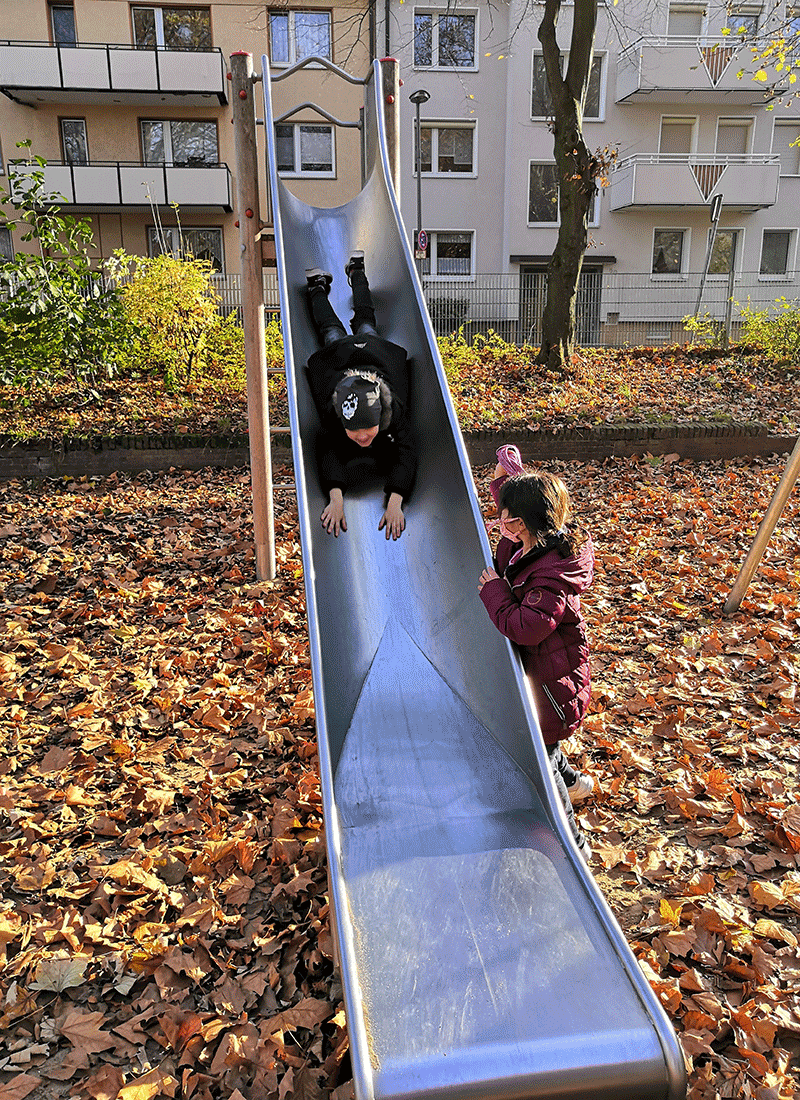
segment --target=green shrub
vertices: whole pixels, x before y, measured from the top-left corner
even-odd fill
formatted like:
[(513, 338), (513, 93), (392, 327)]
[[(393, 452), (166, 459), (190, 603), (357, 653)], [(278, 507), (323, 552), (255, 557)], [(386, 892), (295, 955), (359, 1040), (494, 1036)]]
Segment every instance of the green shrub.
[(771, 359), (777, 361), (790, 361), (796, 364), (800, 361), (800, 300), (796, 299), (791, 301), (782, 296), (773, 303), (778, 312), (772, 315), (769, 309), (753, 310), (748, 299), (748, 304), (741, 308), (742, 325), (740, 331), (740, 342), (755, 348)]
[(135, 257), (118, 250), (106, 266), (122, 286), (122, 301), (126, 317), (136, 334), (128, 349), (129, 367), (161, 375), (168, 390), (188, 385), (196, 374), (202, 374), (206, 361), (208, 339), (219, 326), (218, 296), (211, 282), (213, 267), (208, 260), (178, 259), (166, 254), (150, 257)]
[(234, 311), (224, 317), (218, 315), (215, 321), (210, 327), (206, 337), (205, 352), (205, 361), (209, 370), (226, 384), (236, 388), (243, 388), (246, 383), (244, 340), (244, 331)]
[[(0, 260), (0, 383), (26, 389), (43, 388), (69, 376), (77, 385), (89, 385), (99, 376), (111, 377), (121, 364), (128, 333), (118, 290), (92, 269), (88, 251), (94, 241), (91, 221), (61, 214), (62, 196), (44, 190), (45, 159), (29, 154), (28, 160), (13, 162), (9, 174), (9, 192), (0, 192), (0, 202), (11, 214), (0, 220), (0, 227), (23, 230), (21, 240), (33, 250), (18, 252), (12, 260)], [(30, 150), (31, 141), (22, 141), (16, 147)]]
[(682, 318), (683, 328), (692, 335), (692, 343), (701, 343), (713, 346), (721, 346), (725, 330), (724, 322), (717, 320), (706, 310), (701, 316), (688, 315)]
[(265, 337), (266, 363), (267, 367), (278, 367), (283, 368), (285, 364), (283, 339), (281, 325), (279, 319), (273, 317), (265, 326)]

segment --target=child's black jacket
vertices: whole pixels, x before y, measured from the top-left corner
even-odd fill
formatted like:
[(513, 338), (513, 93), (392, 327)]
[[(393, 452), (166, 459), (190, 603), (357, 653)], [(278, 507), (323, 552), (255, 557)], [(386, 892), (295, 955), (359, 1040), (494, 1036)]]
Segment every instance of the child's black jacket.
[[(398, 493), (405, 501), (413, 488), (417, 463), (417, 451), (407, 412), (410, 386), (410, 372), (407, 354), (403, 348), (375, 335), (346, 336), (316, 352), (308, 360), (307, 373), (312, 394), (321, 418), (321, 426), (317, 443), (319, 472), (323, 491), (327, 494), (333, 488), (350, 489), (363, 477), (365, 464), (372, 467), (378, 476), (385, 478), (386, 494)], [(330, 403), (334, 389), (345, 373), (353, 370), (371, 371), (383, 379), (391, 393), (391, 419), (368, 448), (362, 448), (347, 437), (342, 422)]]

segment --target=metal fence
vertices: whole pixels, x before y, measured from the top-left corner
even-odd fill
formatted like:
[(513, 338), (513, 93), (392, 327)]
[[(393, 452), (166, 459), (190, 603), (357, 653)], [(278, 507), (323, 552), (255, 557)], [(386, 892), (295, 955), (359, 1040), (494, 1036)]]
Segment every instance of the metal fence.
[[(577, 299), (577, 340), (581, 346), (611, 347), (682, 344), (691, 338), (683, 319), (695, 314), (702, 274), (658, 275), (586, 269), (582, 272)], [(436, 335), (447, 335), (462, 327), (467, 340), (493, 331), (509, 343), (538, 345), (541, 341), (541, 319), (546, 296), (547, 274), (543, 271), (477, 275), (465, 281), (446, 281), (423, 278), (423, 288)], [(698, 313), (721, 332), (730, 313), (730, 340), (737, 340), (743, 308), (777, 312), (777, 299), (800, 300), (800, 276), (766, 277), (756, 273), (739, 273), (734, 279), (732, 301), (729, 309), (728, 276), (707, 276)], [(214, 276), (222, 313), (240, 310), (240, 281), (237, 275)], [(264, 271), (264, 299), (268, 312), (278, 312), (279, 302), (276, 272)]]

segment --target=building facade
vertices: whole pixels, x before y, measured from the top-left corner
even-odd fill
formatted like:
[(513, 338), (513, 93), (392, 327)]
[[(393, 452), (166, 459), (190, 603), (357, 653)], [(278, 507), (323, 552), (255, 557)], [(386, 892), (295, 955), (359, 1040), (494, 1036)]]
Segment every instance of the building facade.
[[(600, 4), (593, 62), (584, 117), (584, 135), (588, 148), (617, 154), (594, 205), (583, 276), (585, 342), (619, 343), (609, 328), (628, 324), (622, 337), (666, 340), (679, 335), (674, 324), (694, 309), (700, 272), (706, 267), (712, 199), (721, 194), (722, 208), (708, 263), (707, 295), (726, 295), (731, 265), (737, 282), (765, 300), (796, 289), (800, 213), (800, 100), (767, 103), (745, 34), (766, 21), (786, 25), (800, 43), (800, 8), (754, 4), (731, 6), (662, 0), (657, 4)], [(431, 95), (421, 108), (422, 220), (431, 240), (425, 270), (442, 294), (457, 295), (460, 280), (474, 320), (480, 295), (466, 293), (467, 285), (497, 272), (503, 289), (517, 285), (519, 296), (505, 295), (524, 335), (541, 309), (546, 264), (557, 241), (558, 188), (542, 49), (536, 34), (544, 7), (526, 2), (431, 5), (421, 2), (393, 4), (378, 33), (387, 35), (386, 50), (399, 58), (408, 94), (422, 88)], [(416, 180), (414, 176), (414, 112), (409, 103), (405, 112), (402, 202), (406, 224), (416, 226)], [(564, 4), (557, 32), (562, 51), (569, 49), (573, 5)], [(485, 294), (485, 317), (499, 323), (498, 295)]]
[[(231, 52), (252, 52), (255, 70), (260, 73), (262, 53), (271, 56), (275, 73), (314, 53), (363, 76), (370, 61), (370, 35), (364, 31), (364, 4), (323, 6), (312, 0), (300, 9), (230, 0), (207, 4), (154, 4), (112, 0), (3, 0), (0, 22), (0, 188), (9, 189), (9, 162), (27, 154), (16, 147), (18, 141), (31, 140), (31, 153), (46, 158), (45, 187), (63, 196), (65, 211), (92, 218), (96, 259), (107, 258), (117, 247), (135, 255), (182, 251), (210, 260), (219, 273), (239, 274), (234, 144), (228, 73)], [(343, 202), (361, 186), (358, 131), (337, 128), (308, 109), (284, 121), (277, 132), (283, 175), (304, 201), (329, 207)], [(318, 68), (304, 70), (275, 86), (276, 111), (310, 100), (320, 103), (336, 118), (357, 120), (363, 91)], [(17, 235), (4, 232), (0, 240), (2, 255), (24, 246)], [(270, 216), (262, 173), (261, 217)], [(263, 165), (263, 136), (259, 133)]]
[[(0, 186), (23, 138), (47, 161), (46, 185), (64, 196), (68, 211), (92, 217), (98, 261), (118, 247), (135, 254), (182, 250), (207, 258), (234, 282), (238, 274), (234, 149), (228, 69), (232, 51), (269, 55), (273, 77), (309, 54), (328, 58), (355, 76), (365, 76), (373, 56), (395, 56), (402, 72), (401, 206), (410, 237), (420, 215), (430, 240), (422, 271), (431, 312), (445, 330), (464, 320), (535, 340), (547, 267), (558, 233), (558, 191), (542, 53), (536, 34), (543, 8), (530, 0), (346, 1), (331, 7), (314, 0), (272, 6), (235, 0), (202, 5), (150, 4), (124, 0), (3, 0), (0, 16)], [(600, 7), (583, 131), (590, 149), (617, 153), (594, 204), (581, 288), (580, 337), (584, 343), (661, 342), (682, 338), (681, 318), (695, 309), (698, 275), (708, 263), (707, 296), (724, 301), (732, 267), (739, 294), (762, 300), (795, 295), (800, 217), (800, 100), (766, 103), (744, 32), (773, 21), (800, 35), (800, 8), (779, 4), (632, 0)], [(306, 108), (281, 120), (277, 135), (279, 169), (287, 185), (305, 202), (326, 207), (346, 202), (360, 187), (359, 135)], [(334, 119), (357, 120), (363, 90), (316, 66), (274, 85), (276, 117), (298, 104), (314, 101)], [(408, 97), (421, 88), (430, 95), (420, 108), (421, 180), (416, 178), (416, 107)], [(572, 6), (564, 3), (557, 34), (563, 50), (569, 47)], [(721, 195), (722, 207), (712, 253), (708, 255), (711, 203)], [(0, 250), (7, 255), (22, 244), (0, 230)], [(270, 216), (262, 177), (262, 215)]]

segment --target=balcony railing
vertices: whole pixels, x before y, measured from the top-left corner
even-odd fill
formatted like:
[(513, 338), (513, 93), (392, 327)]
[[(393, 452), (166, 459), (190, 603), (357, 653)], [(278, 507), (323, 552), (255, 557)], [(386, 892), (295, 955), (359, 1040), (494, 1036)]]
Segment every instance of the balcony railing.
[(207, 105), (210, 98), (221, 104), (227, 103), (226, 66), (219, 48), (184, 50), (111, 44), (54, 45), (48, 43), (0, 40), (0, 90), (26, 104), (41, 102), (72, 103), (110, 102), (123, 100), (140, 103), (162, 103), (164, 95), (181, 96), (181, 102), (190, 105)]
[(633, 207), (697, 207), (707, 205), (715, 194), (723, 194), (726, 207), (742, 211), (752, 211), (774, 205), (777, 200), (781, 164), (779, 154), (704, 154), (654, 153), (631, 156), (619, 162), (610, 174), (610, 209), (617, 210)]
[[(618, 57), (616, 102), (645, 99), (651, 102), (669, 102), (685, 104), (691, 92), (691, 103), (763, 103), (763, 88), (751, 78), (755, 69), (750, 49), (737, 37), (648, 36), (641, 38), (624, 50)], [(741, 79), (737, 74), (745, 69)]]
[(183, 208), (218, 208), (228, 212), (232, 210), (230, 171), (225, 163), (191, 166), (171, 164), (145, 165), (128, 162), (92, 162), (88, 164), (70, 164), (50, 161), (43, 169), (11, 163), (9, 169), (15, 191), (24, 188), (26, 171), (35, 172), (42, 171), (44, 192), (61, 195), (66, 205), (90, 208), (106, 207), (123, 208), (172, 205), (176, 203)]

